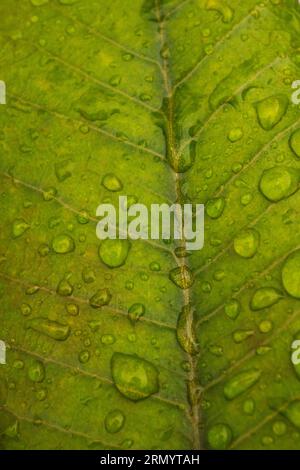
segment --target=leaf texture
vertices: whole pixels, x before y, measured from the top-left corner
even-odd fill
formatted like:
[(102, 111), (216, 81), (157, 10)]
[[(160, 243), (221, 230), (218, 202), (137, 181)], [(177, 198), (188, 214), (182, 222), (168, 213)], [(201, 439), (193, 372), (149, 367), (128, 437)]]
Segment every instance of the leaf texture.
[[(0, 170), (1, 190), (0, 277), (1, 313), (0, 338), (7, 344), (7, 365), (0, 365), (0, 448), (7, 449), (300, 449), (300, 406), (299, 369), (291, 363), (291, 345), (300, 333), (299, 197), (300, 111), (291, 101), (291, 85), (300, 75), (300, 8), (297, 0), (182, 0), (139, 0), (106, 2), (102, 0), (1, 0), (0, 73), (7, 86), (7, 104), (0, 107)], [(139, 240), (104, 247), (96, 236), (96, 209), (101, 202), (117, 204), (121, 193), (150, 208), (151, 203), (205, 203), (205, 248), (189, 253), (175, 241)]]

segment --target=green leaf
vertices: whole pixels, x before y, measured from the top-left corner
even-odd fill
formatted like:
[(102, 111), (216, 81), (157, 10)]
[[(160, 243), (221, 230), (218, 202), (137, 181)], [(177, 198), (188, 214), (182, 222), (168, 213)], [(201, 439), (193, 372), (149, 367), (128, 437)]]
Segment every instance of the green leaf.
[[(291, 345), (300, 328), (299, 287), (300, 283), (299, 156), (300, 109), (291, 102), (292, 84), (300, 75), (300, 8), (297, 0), (151, 0), (117, 1), (55, 0), (1, 0), (0, 79), (6, 82), (7, 104), (0, 106), (0, 170), (1, 190), (0, 277), (1, 317), (0, 338), (7, 346), (7, 365), (0, 365), (0, 449), (299, 449), (299, 374), (291, 362)], [(96, 236), (96, 210), (100, 203), (118, 204), (119, 195), (127, 195), (129, 204), (196, 203), (206, 205), (204, 249), (187, 252), (185, 244), (163, 240), (99, 241)]]

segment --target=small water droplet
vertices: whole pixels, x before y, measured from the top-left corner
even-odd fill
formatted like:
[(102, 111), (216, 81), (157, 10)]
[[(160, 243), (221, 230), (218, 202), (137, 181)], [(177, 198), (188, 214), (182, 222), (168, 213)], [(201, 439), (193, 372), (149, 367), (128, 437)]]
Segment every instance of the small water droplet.
[(194, 277), (191, 271), (186, 265), (178, 267), (170, 271), (169, 275), (169, 279), (178, 287), (182, 289), (186, 289), (192, 286), (194, 282)]
[(131, 306), (128, 311), (128, 316), (130, 320), (134, 322), (138, 320), (139, 320), (139, 318), (145, 314), (145, 306), (141, 303), (136, 303), (132, 305)]
[(232, 441), (233, 436), (231, 428), (226, 424), (221, 423), (213, 425), (209, 429), (207, 435), (207, 440), (210, 448), (214, 450), (226, 450), (229, 446)]
[(231, 300), (225, 304), (224, 309), (227, 316), (233, 320), (234, 320), (239, 316), (241, 309), (241, 307), (239, 301), (235, 299), (233, 299)]
[(247, 229), (249, 230), (244, 230), (237, 235), (234, 240), (234, 249), (236, 253), (240, 256), (244, 258), (252, 258), (256, 254), (259, 244), (260, 238), (259, 234), (256, 230), (252, 229)]
[(111, 411), (106, 415), (105, 420), (105, 428), (107, 432), (113, 434), (118, 432), (123, 428), (125, 421), (125, 417), (122, 411), (117, 409)]
[(55, 237), (52, 242), (52, 247), (55, 253), (60, 254), (66, 254), (74, 251), (75, 247), (75, 245), (74, 241), (70, 236), (65, 234), (62, 234)]
[(219, 198), (217, 198), (209, 200), (206, 205), (206, 212), (209, 217), (213, 219), (215, 219), (219, 218), (222, 214), (224, 210), (225, 205), (225, 201), (223, 197)]
[(49, 337), (58, 341), (62, 341), (66, 340), (69, 336), (71, 331), (70, 326), (61, 324), (60, 323), (43, 318), (37, 318), (32, 320), (31, 320), (27, 327), (32, 329)]
[(110, 191), (115, 192), (122, 190), (123, 186), (123, 185), (119, 178), (115, 175), (111, 173), (109, 173), (104, 176), (102, 180), (102, 186), (106, 188), (106, 189)]
[(38, 383), (42, 382), (45, 378), (45, 368), (42, 362), (40, 361), (34, 361), (31, 365), (28, 370), (28, 375), (29, 379), (33, 382)]
[(29, 229), (30, 225), (23, 219), (16, 219), (13, 223), (12, 230), (12, 234), (13, 238), (18, 238), (20, 237)]
[(112, 296), (110, 292), (107, 288), (102, 288), (104, 289), (100, 289), (90, 298), (89, 302), (92, 307), (96, 309), (105, 306), (109, 304), (112, 298)]

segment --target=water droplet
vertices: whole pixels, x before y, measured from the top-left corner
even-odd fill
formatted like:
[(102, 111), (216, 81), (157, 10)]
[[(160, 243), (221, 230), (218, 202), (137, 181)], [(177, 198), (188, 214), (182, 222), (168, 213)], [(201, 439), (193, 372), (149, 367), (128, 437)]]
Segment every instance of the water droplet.
[(290, 136), (289, 143), (291, 149), (298, 158), (300, 158), (300, 129), (298, 129)]
[(271, 287), (267, 287), (263, 288), (257, 289), (253, 296), (250, 303), (250, 306), (252, 310), (259, 310), (272, 306), (282, 298), (282, 293), (277, 289)]
[(161, 267), (159, 263), (155, 262), (151, 262), (149, 266), (151, 271), (157, 272), (161, 270)]
[(185, 266), (177, 267), (170, 271), (169, 275), (169, 279), (178, 287), (182, 289), (186, 289), (192, 286), (194, 282), (194, 277), (191, 271), (188, 267), (184, 265)]
[(84, 268), (82, 272), (82, 278), (85, 283), (89, 284), (94, 282), (96, 278), (95, 272), (92, 269), (88, 268)]
[(285, 198), (287, 198), (296, 192), (298, 188), (299, 178), (299, 172), (292, 168), (279, 167), (275, 167), (264, 171), (261, 179), (259, 185), (260, 190), (265, 197), (269, 200), (273, 202), (277, 202)]
[(78, 305), (74, 304), (67, 304), (66, 307), (66, 309), (69, 315), (76, 316), (79, 314), (79, 309)]
[(38, 361), (34, 361), (32, 365), (29, 367), (28, 372), (28, 376), (30, 380), (36, 383), (41, 383), (45, 378), (45, 368), (42, 362)]
[(114, 336), (109, 334), (104, 334), (106, 335), (102, 335), (101, 339), (101, 343), (105, 345), (110, 345), (114, 344), (116, 340)]
[(243, 404), (243, 410), (245, 414), (249, 415), (253, 415), (255, 410), (255, 401), (253, 399), (249, 398), (250, 399), (246, 399)]
[(99, 289), (90, 299), (89, 301), (90, 305), (94, 308), (100, 308), (109, 304), (112, 298), (112, 296), (110, 292), (107, 288), (102, 288), (104, 289)]
[(119, 353), (114, 353), (111, 360), (111, 364), (112, 376), (116, 387), (122, 395), (131, 400), (136, 401), (146, 398), (153, 394), (158, 392), (159, 388), (158, 373), (157, 369), (152, 363), (137, 356), (130, 355)]
[(233, 143), (234, 143), (240, 140), (243, 136), (243, 130), (240, 128), (234, 128), (230, 130), (228, 134), (228, 139)]
[(274, 95), (256, 103), (256, 110), (259, 123), (263, 129), (268, 131), (272, 129), (279, 123), (285, 114), (287, 110), (289, 102), (288, 98), (284, 95)]
[(288, 405), (287, 409), (283, 411), (283, 415), (297, 428), (300, 429), (300, 400), (294, 400), (293, 402)]
[(241, 309), (241, 307), (239, 301), (235, 299), (233, 299), (231, 300), (225, 304), (224, 309), (227, 316), (233, 320), (234, 320), (239, 316)]
[(13, 222), (12, 230), (12, 234), (13, 238), (18, 238), (21, 236), (29, 229), (30, 225), (23, 219), (18, 219)]
[(286, 433), (287, 429), (287, 425), (282, 421), (275, 421), (273, 424), (272, 428), (273, 432), (276, 436), (282, 436)]
[(111, 411), (106, 415), (105, 420), (105, 427), (107, 432), (113, 434), (118, 432), (123, 428), (125, 421), (125, 417), (122, 411), (121, 411), (117, 409)]
[(236, 253), (240, 256), (244, 258), (252, 258), (256, 254), (259, 244), (260, 238), (259, 234), (256, 230), (252, 229), (247, 229), (249, 230), (244, 230), (237, 235), (234, 240), (234, 249)]
[(102, 180), (102, 184), (106, 189), (110, 191), (115, 192), (122, 190), (123, 186), (123, 185), (119, 178), (115, 175), (111, 173), (109, 173), (104, 176)]
[(73, 287), (69, 282), (68, 280), (64, 279), (60, 281), (57, 287), (57, 293), (62, 296), (71, 296), (73, 292)]
[(123, 240), (119, 239), (114, 240), (112, 239), (105, 239), (101, 244), (99, 248), (99, 256), (102, 262), (107, 266), (111, 268), (116, 268), (121, 266), (125, 263), (128, 256), (131, 245), (127, 239)]
[(232, 400), (239, 396), (255, 384), (259, 379), (261, 375), (261, 371), (254, 369), (250, 369), (252, 370), (243, 371), (239, 373), (227, 381), (224, 386), (224, 394), (227, 400)]
[(253, 336), (254, 332), (253, 330), (238, 330), (233, 333), (233, 338), (236, 343), (240, 343), (244, 341), (250, 337)]
[(60, 254), (66, 254), (71, 252), (75, 250), (75, 245), (74, 241), (70, 236), (65, 234), (62, 234), (55, 237), (52, 242), (52, 247), (55, 253)]
[(225, 201), (222, 197), (220, 198), (215, 198), (208, 201), (206, 205), (206, 212), (209, 217), (213, 219), (215, 219), (219, 218), (222, 214), (224, 210), (225, 205)]
[(45, 388), (41, 388), (43, 389), (36, 390), (35, 395), (37, 400), (40, 401), (44, 401), (46, 399), (47, 395), (47, 390)]
[(134, 322), (138, 320), (139, 320), (139, 318), (145, 314), (145, 306), (141, 303), (136, 303), (132, 305), (131, 306), (128, 311), (128, 316), (130, 320)]
[(90, 358), (90, 354), (89, 351), (85, 350), (84, 350), (80, 352), (78, 356), (79, 362), (82, 362), (80, 363), (84, 364), (88, 362)]
[(287, 293), (293, 297), (300, 299), (300, 250), (298, 250), (291, 254), (287, 259), (284, 264), (282, 271), (282, 279), (283, 285)]
[(210, 427), (207, 434), (207, 440), (210, 448), (214, 450), (226, 450), (229, 446), (232, 441), (233, 436), (231, 428), (227, 424), (219, 423), (221, 424), (216, 424)]
[(22, 315), (27, 316), (29, 316), (31, 314), (32, 310), (31, 306), (29, 304), (23, 303), (20, 308)]
[(62, 341), (66, 340), (69, 336), (71, 331), (70, 326), (61, 324), (60, 323), (43, 318), (37, 318), (32, 320), (31, 320), (27, 327), (32, 329), (49, 337), (58, 341)]
[(260, 332), (265, 334), (270, 332), (272, 330), (273, 326), (272, 322), (269, 320), (262, 320), (264, 321), (260, 322), (259, 327)]
[(71, 163), (73, 163), (69, 160), (64, 160), (60, 162), (55, 164), (55, 173), (57, 178), (59, 182), (63, 182), (64, 181), (68, 178), (72, 176), (71, 167)]
[(194, 355), (198, 353), (199, 349), (195, 335), (195, 331), (193, 317), (192, 307), (189, 305), (183, 307), (177, 321), (177, 325), (176, 332), (178, 342), (184, 351), (189, 354)]

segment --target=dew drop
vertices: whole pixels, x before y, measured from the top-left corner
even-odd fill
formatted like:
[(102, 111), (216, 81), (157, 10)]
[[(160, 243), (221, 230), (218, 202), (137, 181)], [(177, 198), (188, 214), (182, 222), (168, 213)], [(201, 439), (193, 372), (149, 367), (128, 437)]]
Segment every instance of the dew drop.
[(119, 178), (115, 175), (111, 173), (109, 173), (104, 176), (102, 180), (102, 186), (106, 188), (106, 189), (110, 191), (115, 192), (122, 190), (123, 186), (123, 185)]
[(23, 219), (16, 219), (13, 223), (12, 230), (12, 234), (13, 238), (18, 238), (20, 237), (29, 229), (30, 225)]
[(84, 350), (80, 352), (78, 356), (78, 360), (83, 364), (87, 363), (88, 362), (90, 358), (90, 354), (89, 351), (85, 350)]
[(232, 441), (233, 436), (231, 428), (226, 424), (221, 423), (213, 425), (209, 429), (207, 435), (207, 440), (210, 448), (214, 450), (226, 450), (229, 446)]
[(287, 110), (289, 102), (288, 98), (284, 95), (274, 95), (256, 103), (256, 110), (259, 123), (263, 129), (268, 131), (272, 129), (279, 123), (285, 114)]
[(60, 281), (57, 287), (57, 293), (62, 296), (71, 296), (73, 292), (73, 287), (69, 282), (68, 280), (64, 279)]
[(100, 289), (90, 298), (89, 303), (94, 309), (100, 308), (109, 304), (112, 298), (112, 296), (110, 292), (107, 288), (102, 288), (104, 289)]
[(124, 265), (128, 256), (131, 245), (127, 239), (123, 240), (119, 239), (114, 240), (112, 239), (105, 239), (101, 244), (99, 248), (99, 256), (102, 262), (107, 266), (111, 268), (116, 268)]
[(132, 305), (131, 306), (128, 311), (128, 316), (130, 320), (134, 322), (138, 320), (139, 320), (139, 318), (145, 314), (145, 306), (141, 303), (136, 303)]
[(49, 337), (58, 341), (62, 341), (66, 340), (69, 336), (71, 331), (70, 326), (61, 324), (60, 323), (43, 318), (37, 318), (31, 320), (27, 327), (32, 329)]
[(228, 134), (228, 138), (233, 144), (241, 139), (242, 139), (243, 135), (243, 130), (240, 128), (234, 128), (230, 130)]
[(250, 369), (252, 370), (243, 371), (239, 373), (230, 379), (226, 382), (223, 390), (226, 400), (232, 400), (239, 396), (255, 384), (256, 384), (259, 379), (261, 375), (261, 371), (254, 369)]
[(283, 411), (283, 415), (297, 428), (300, 429), (300, 400), (295, 400), (289, 404), (286, 410)]
[(106, 415), (105, 420), (105, 428), (107, 432), (113, 434), (118, 432), (123, 428), (125, 421), (125, 417), (122, 411), (117, 409), (111, 411)]
[(74, 241), (70, 236), (65, 234), (62, 234), (55, 237), (52, 242), (52, 247), (55, 253), (60, 254), (66, 254), (74, 251), (75, 247), (75, 245)]
[(290, 136), (289, 143), (291, 149), (298, 158), (300, 158), (300, 129), (298, 129)]
[(259, 186), (261, 193), (269, 200), (273, 202), (277, 202), (292, 195), (297, 191), (299, 182), (299, 172), (292, 168), (279, 167), (275, 167), (264, 171), (260, 181)]
[(31, 365), (28, 370), (28, 376), (31, 381), (37, 383), (42, 383), (45, 378), (45, 368), (42, 362), (40, 361), (34, 361)]
[(193, 326), (193, 314), (191, 310), (193, 308), (189, 305), (183, 307), (177, 321), (177, 325), (176, 332), (178, 342), (182, 349), (189, 354), (194, 355), (198, 353), (199, 349), (196, 338), (194, 333), (195, 329)]
[(111, 360), (111, 370), (114, 383), (119, 392), (127, 398), (133, 401), (137, 401), (148, 397), (153, 394), (158, 392), (159, 389), (158, 372), (155, 366), (148, 361), (137, 356), (120, 353), (114, 353)]
[(295, 298), (300, 299), (300, 250), (298, 250), (291, 254), (287, 259), (284, 264), (282, 271), (282, 279), (283, 285), (285, 289), (288, 294)]
[(263, 309), (271, 306), (278, 302), (282, 297), (282, 293), (277, 289), (271, 287), (267, 287), (256, 290), (251, 300), (250, 305), (251, 309), (255, 311)]
[(236, 253), (240, 256), (244, 258), (252, 258), (256, 254), (259, 244), (260, 238), (259, 234), (256, 230), (252, 229), (247, 229), (249, 230), (244, 230), (237, 235), (234, 240), (234, 249)]
[(241, 309), (241, 307), (239, 301), (235, 299), (233, 299), (231, 300), (225, 304), (224, 309), (226, 314), (230, 319), (234, 320), (239, 316)]
[(225, 201), (222, 197), (220, 198), (215, 198), (208, 201), (206, 205), (206, 212), (209, 217), (213, 219), (215, 219), (219, 218), (222, 214), (224, 210), (225, 205)]

